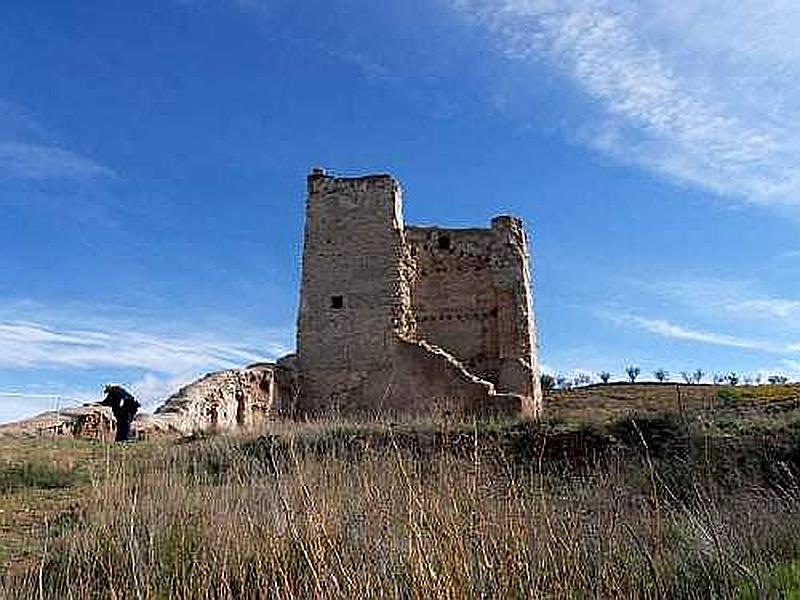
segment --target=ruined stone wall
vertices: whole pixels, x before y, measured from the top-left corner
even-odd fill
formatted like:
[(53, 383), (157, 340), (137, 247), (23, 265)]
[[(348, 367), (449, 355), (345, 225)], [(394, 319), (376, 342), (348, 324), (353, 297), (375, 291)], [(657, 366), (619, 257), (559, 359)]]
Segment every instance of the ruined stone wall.
[(407, 238), (415, 264), (415, 278), (412, 297), (419, 337), (445, 349), (460, 359), (470, 371), (496, 384), (500, 373), (498, 326), (498, 294), (492, 278), (492, 248), (494, 237), (489, 229), (472, 229), (456, 230), (433, 227), (408, 227)]
[(282, 404), (289, 404), (291, 391), (287, 384), (286, 376), (281, 368), (271, 363), (262, 363), (239, 369), (230, 369), (209, 374), (197, 381), (182, 388), (157, 409), (151, 418), (142, 420), (142, 428), (189, 433), (200, 431), (219, 431), (256, 428), (278, 413)]
[(407, 227), (406, 237), (415, 266), (412, 305), (416, 318), (418, 337), (445, 349), (463, 362), (470, 371), (493, 383), (500, 392), (509, 392), (536, 399), (539, 394), (535, 365), (535, 323), (532, 317), (532, 300), (530, 280), (528, 241), (522, 221), (512, 217), (496, 217), (488, 229), (449, 229), (437, 227)]
[(381, 414), (420, 414), (438, 416), (455, 416), (459, 417), (479, 415), (489, 416), (534, 415), (529, 398), (515, 394), (499, 394), (492, 383), (472, 373), (455, 357), (440, 347), (421, 340), (403, 341), (399, 344), (396, 359), (397, 371), (403, 374), (396, 381), (396, 386), (386, 405), (381, 407)]
[[(293, 358), (292, 354), (275, 363), (261, 363), (238, 369), (232, 369), (211, 373), (179, 390), (152, 414), (138, 413), (133, 423), (133, 430), (139, 439), (148, 439), (163, 436), (255, 429), (271, 418), (290, 413), (298, 393)], [(0, 425), (0, 436), (38, 436), (71, 437), (114, 440), (116, 428), (116, 420), (111, 409), (99, 404), (88, 404), (44, 413), (19, 422)]]
[(104, 440), (113, 440), (116, 429), (116, 421), (110, 408), (97, 404), (87, 404), (80, 406), (70, 407), (55, 411), (49, 411), (21, 421), (0, 425), (0, 436), (73, 437)]
[(533, 415), (539, 412), (541, 400), (536, 369), (527, 238), (520, 220), (503, 216), (493, 220), (491, 229), (452, 230), (404, 226), (400, 185), (388, 175), (347, 178), (332, 177), (316, 169), (309, 178), (299, 321), (297, 367), (300, 393), (296, 408), (299, 415), (354, 412), (382, 414), (479, 411), (502, 412), (515, 405), (515, 411)]
[[(142, 437), (161, 435), (254, 428), (273, 416), (315, 416), (327, 414), (420, 415), (508, 414), (537, 415), (541, 410), (541, 392), (538, 379), (537, 346), (527, 235), (520, 219), (498, 216), (487, 229), (448, 229), (436, 227), (405, 227), (402, 212), (402, 194), (399, 184), (389, 174), (340, 179), (316, 170), (309, 176), (297, 352), (278, 361), (213, 373), (179, 390), (151, 415), (138, 415), (134, 426)], [(115, 422), (109, 408), (93, 405), (41, 415), (0, 429), (0, 435), (66, 435), (102, 437), (113, 435)]]

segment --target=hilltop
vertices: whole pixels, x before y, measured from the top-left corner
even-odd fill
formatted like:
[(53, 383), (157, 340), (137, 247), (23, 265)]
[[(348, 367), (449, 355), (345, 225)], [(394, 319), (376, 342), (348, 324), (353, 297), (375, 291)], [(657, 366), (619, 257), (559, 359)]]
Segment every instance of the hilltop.
[(780, 385), (728, 385), (661, 383), (619, 383), (597, 384), (565, 390), (550, 391), (546, 398), (546, 414), (548, 418), (577, 419), (592, 422), (601, 422), (616, 419), (634, 414), (649, 414), (666, 411), (671, 411), (696, 416), (713, 413), (717, 418), (744, 416), (755, 419), (792, 412), (800, 407), (800, 383)]

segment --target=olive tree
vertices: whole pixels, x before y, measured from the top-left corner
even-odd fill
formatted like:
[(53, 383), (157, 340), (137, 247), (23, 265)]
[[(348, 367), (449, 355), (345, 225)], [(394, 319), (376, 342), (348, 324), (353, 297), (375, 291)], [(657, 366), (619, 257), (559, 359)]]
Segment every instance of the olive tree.
[(631, 383), (634, 383), (636, 379), (641, 373), (641, 369), (637, 366), (627, 366), (625, 371), (629, 378)]

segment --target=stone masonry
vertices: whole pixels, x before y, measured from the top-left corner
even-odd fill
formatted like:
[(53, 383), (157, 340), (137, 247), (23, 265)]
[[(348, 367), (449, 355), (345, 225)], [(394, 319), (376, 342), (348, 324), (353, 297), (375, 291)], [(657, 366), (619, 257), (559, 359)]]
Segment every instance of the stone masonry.
[(488, 229), (447, 229), (436, 227), (406, 227), (402, 212), (402, 193), (399, 183), (388, 174), (341, 179), (316, 168), (309, 177), (296, 362), (300, 391), (292, 410), (301, 415), (346, 414), (434, 414), (517, 413), (533, 416), (541, 411), (535, 322), (533, 317), (529, 246), (523, 223), (515, 217), (496, 217)]

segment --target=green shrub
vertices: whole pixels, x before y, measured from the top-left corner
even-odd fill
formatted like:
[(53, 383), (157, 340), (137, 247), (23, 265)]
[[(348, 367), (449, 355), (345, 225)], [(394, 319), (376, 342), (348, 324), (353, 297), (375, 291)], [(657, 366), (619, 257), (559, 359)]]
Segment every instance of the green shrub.
[(726, 387), (721, 389), (717, 391), (717, 399), (719, 403), (722, 407), (726, 407), (734, 404), (740, 399), (740, 395), (738, 391), (730, 387)]

